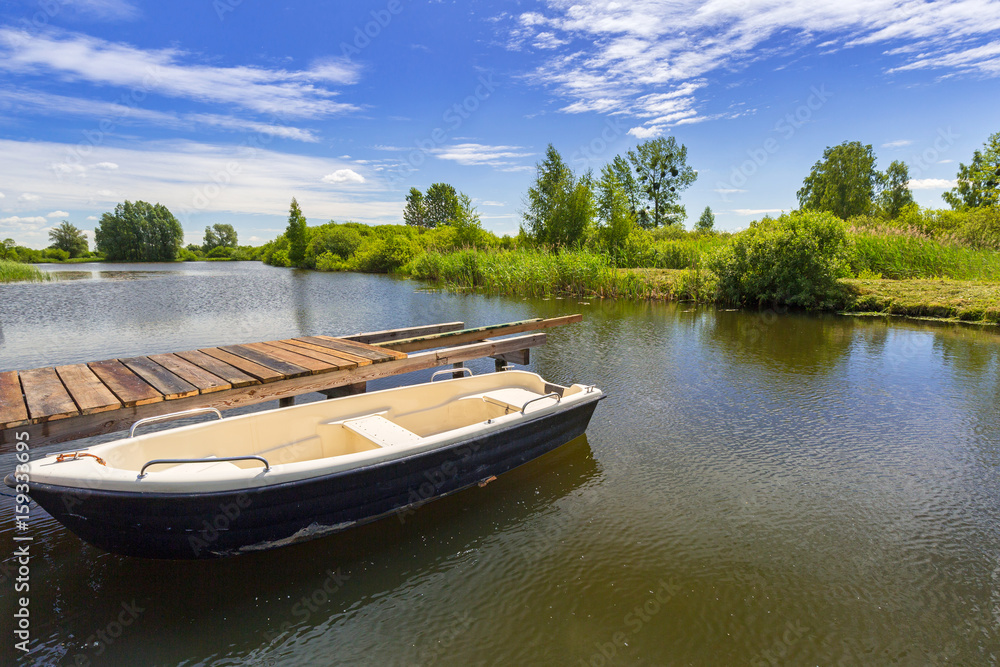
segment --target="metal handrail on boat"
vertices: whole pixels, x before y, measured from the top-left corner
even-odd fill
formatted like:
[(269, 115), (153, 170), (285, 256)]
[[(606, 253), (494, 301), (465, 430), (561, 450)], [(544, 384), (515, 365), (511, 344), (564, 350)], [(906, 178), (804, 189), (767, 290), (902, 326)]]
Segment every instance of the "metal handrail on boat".
[(524, 414), (527, 406), (534, 402), (549, 398), (556, 397), (557, 403), (561, 402), (561, 395), (556, 392), (551, 392), (551, 393), (531, 399), (524, 403), (521, 409), (521, 413)]
[(220, 420), (224, 419), (218, 409), (211, 407), (201, 407), (179, 412), (172, 413), (140, 419), (132, 425), (129, 434), (129, 438), (134, 437), (135, 430), (141, 425), (175, 418), (179, 418), (201, 413), (214, 413)]
[(474, 376), (472, 370), (466, 367), (462, 367), (460, 368), (456, 368), (441, 370), (436, 372), (432, 374), (430, 382), (433, 382), (435, 377), (439, 375), (446, 374), (451, 374), (463, 372), (467, 372), (469, 377)]
[(160, 464), (206, 463), (222, 462), (246, 460), (256, 460), (262, 462), (265, 466), (264, 471), (267, 472), (271, 469), (268, 462), (264, 457), (257, 455), (245, 455), (247, 456), (225, 457), (217, 457), (182, 459), (159, 459), (151, 460), (144, 464), (139, 473), (139, 478), (145, 477), (145, 470), (150, 466)]

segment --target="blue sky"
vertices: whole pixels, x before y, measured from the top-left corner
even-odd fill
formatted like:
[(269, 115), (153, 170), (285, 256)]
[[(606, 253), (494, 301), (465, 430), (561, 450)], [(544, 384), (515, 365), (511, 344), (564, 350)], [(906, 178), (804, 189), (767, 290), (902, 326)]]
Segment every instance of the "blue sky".
[(91, 233), (100, 215), (125, 199), (163, 203), (183, 222), (187, 242), (200, 242), (205, 225), (226, 221), (236, 227), (242, 243), (260, 244), (284, 230), (290, 198), (295, 196), (312, 226), (328, 221), (400, 222), (406, 191), (445, 180), (472, 197), (487, 229), (516, 234), (524, 195), (547, 144), (552, 142), (575, 170), (595, 169), (649, 137), (675, 135), (700, 177), (682, 197), (690, 224), (710, 205), (721, 229), (737, 229), (766, 213), (795, 208), (795, 191), (825, 148), (851, 139), (874, 145), (881, 169), (897, 158), (908, 162), (917, 203), (938, 208), (958, 169), (1000, 124), (1000, 0), (911, 1), (853, 0), (825, 3), (772, 0), (656, 1), (421, 2), (402, 0), (345, 3), (242, 0), (181, 0), (155, 3), (126, 0), (6, 0), (0, 9), (0, 235), (37, 248), (47, 245), (47, 230), (64, 218)]

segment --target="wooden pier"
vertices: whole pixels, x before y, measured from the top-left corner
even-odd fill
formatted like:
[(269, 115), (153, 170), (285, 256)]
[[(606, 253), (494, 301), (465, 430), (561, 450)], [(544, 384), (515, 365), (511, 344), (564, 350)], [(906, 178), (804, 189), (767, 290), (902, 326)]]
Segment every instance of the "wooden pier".
[(0, 452), (11, 451), (20, 434), (27, 433), (32, 445), (59, 442), (126, 429), (139, 419), (200, 407), (227, 409), (273, 400), (287, 406), (299, 394), (319, 391), (331, 397), (364, 391), (366, 381), (413, 371), (460, 364), (478, 358), (494, 357), (498, 369), (507, 362), (528, 363), (528, 349), (545, 343), (544, 329), (582, 321), (581, 315), (537, 319), (466, 329), (462, 321), (336, 337), (318, 335), (263, 342), (238, 344), (19, 371), (0, 371)]

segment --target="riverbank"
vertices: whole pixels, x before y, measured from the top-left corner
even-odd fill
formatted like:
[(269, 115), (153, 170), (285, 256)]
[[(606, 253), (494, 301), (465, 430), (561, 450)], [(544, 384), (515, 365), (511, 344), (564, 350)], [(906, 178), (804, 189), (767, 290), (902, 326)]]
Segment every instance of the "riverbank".
[(844, 310), (849, 312), (900, 315), (911, 317), (941, 319), (990, 324), (1000, 324), (1000, 283), (995, 283), (942, 279), (879, 280), (851, 279), (842, 281), (853, 290), (852, 298), (845, 304)]
[[(715, 276), (705, 269), (618, 269), (608, 266), (599, 256), (580, 253), (553, 255), (519, 252), (495, 254), (463, 251), (446, 255), (426, 254), (409, 266), (406, 273), (412, 277), (439, 283), (458, 290), (474, 290), (496, 294), (536, 297), (616, 298), (693, 301), (707, 303), (715, 301)], [(826, 310), (864, 314), (892, 315), (994, 324), (1000, 324), (1000, 283), (947, 279), (907, 279), (903, 280), (846, 278), (838, 282), (843, 289)]]

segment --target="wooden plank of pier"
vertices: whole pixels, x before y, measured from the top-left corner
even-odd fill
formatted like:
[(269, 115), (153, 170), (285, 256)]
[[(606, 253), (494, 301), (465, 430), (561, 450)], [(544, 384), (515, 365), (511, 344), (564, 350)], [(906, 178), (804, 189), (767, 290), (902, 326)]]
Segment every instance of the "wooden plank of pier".
[(88, 366), (126, 407), (131, 407), (153, 403), (164, 400), (163, 395), (117, 360), (107, 360), (99, 362), (91, 362)]
[(263, 383), (275, 381), (284, 378), (282, 374), (270, 368), (261, 365), (237, 355), (218, 348), (205, 348), (197, 351), (214, 358), (231, 366)]
[[(208, 393), (232, 388), (232, 384), (205, 369), (194, 364), (174, 354), (158, 354), (149, 356), (149, 358), (196, 387), (200, 393)], [(252, 383), (253, 379), (247, 376), (248, 384)]]
[(78, 407), (82, 414), (91, 414), (121, 408), (122, 404), (113, 393), (93, 372), (86, 364), (56, 366), (55, 371)]
[(257, 379), (226, 363), (201, 351), (195, 350), (175, 353), (177, 357), (201, 369), (207, 373), (223, 379), (235, 389), (259, 383)]
[(146, 357), (135, 357), (120, 360), (121, 362), (164, 396), (164, 400), (171, 400), (195, 395), (199, 393), (195, 386), (182, 379), (154, 361)]
[(344, 357), (332, 353), (332, 351), (325, 348), (320, 348), (303, 344), (296, 344), (296, 341), (290, 340), (283, 340), (270, 342), (272, 346), (307, 357), (322, 361), (342, 369), (358, 367), (358, 363)]
[(54, 368), (39, 368), (20, 372), (19, 375), (24, 393), (24, 400), (31, 420), (35, 423), (61, 419), (79, 414), (76, 404), (63, 385)]
[(401, 328), (338, 337), (344, 340), (351, 340), (374, 345), (378, 343), (413, 337), (458, 330), (464, 328), (464, 322), (451, 322), (447, 323)]
[(567, 316), (547, 319), (539, 318), (504, 324), (448, 331), (378, 343), (380, 347), (397, 351), (406, 352), (486, 340), (494, 337), (561, 326), (582, 321), (582, 315), (576, 314)]
[[(458, 322), (382, 331), (342, 338), (315, 336), (226, 346), (28, 370), (0, 372), (0, 453), (15, 441), (15, 430), (53, 443), (127, 428), (134, 420), (197, 407), (230, 408), (267, 401), (292, 399), (297, 394), (319, 391), (329, 393), (339, 387), (363, 387), (367, 381), (398, 374), (456, 364), (482, 357), (511, 358), (511, 354), (526, 359), (526, 350), (546, 342), (543, 332), (494, 340), (495, 336), (547, 328), (581, 320), (579, 315), (560, 318), (530, 320), (467, 330)], [(409, 355), (399, 348), (444, 348)]]
[(20, 384), (18, 371), (7, 371), (0, 373), (0, 428), (6, 429), (29, 423), (29, 417)]

